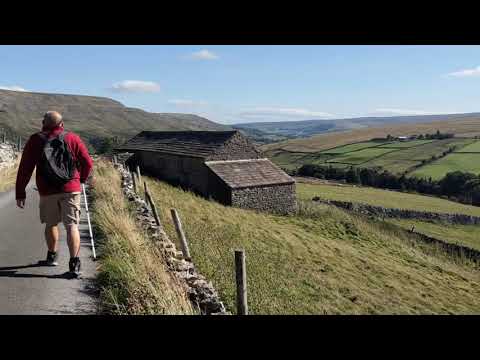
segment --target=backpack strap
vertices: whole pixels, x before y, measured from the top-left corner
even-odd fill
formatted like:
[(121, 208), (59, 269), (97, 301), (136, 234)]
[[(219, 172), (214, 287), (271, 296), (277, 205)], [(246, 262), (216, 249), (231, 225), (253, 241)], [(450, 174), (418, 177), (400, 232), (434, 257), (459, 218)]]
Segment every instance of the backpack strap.
[(59, 137), (57, 138), (63, 142), (65, 137), (68, 133), (69, 132), (63, 131), (56, 137)]
[(44, 132), (38, 132), (37, 134), (40, 138), (46, 142), (47, 140), (48, 142), (48, 135)]

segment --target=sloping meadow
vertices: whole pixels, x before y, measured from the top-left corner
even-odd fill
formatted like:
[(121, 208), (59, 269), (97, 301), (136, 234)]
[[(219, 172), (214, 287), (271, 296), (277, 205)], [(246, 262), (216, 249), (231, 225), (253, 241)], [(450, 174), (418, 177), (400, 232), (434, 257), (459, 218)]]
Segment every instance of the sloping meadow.
[(300, 201), (299, 213), (294, 216), (277, 216), (223, 206), (154, 179), (145, 177), (156, 202), (166, 231), (173, 240), (177, 236), (170, 215), (171, 207), (178, 210), (187, 235), (193, 260), (200, 272), (213, 281), (229, 311), (235, 312), (235, 287), (234, 250), (242, 247), (246, 252), (249, 309), (252, 314), (469, 314), (480, 312), (480, 273), (475, 264), (465, 259), (453, 258), (433, 246), (424, 244), (407, 232), (393, 225), (369, 221), (332, 207)]

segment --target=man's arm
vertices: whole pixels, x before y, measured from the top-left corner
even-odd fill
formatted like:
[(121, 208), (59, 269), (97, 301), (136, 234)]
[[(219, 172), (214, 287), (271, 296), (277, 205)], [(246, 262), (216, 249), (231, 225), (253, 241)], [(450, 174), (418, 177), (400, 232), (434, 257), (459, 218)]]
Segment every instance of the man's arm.
[(36, 165), (36, 150), (35, 152), (36, 144), (36, 140), (33, 135), (29, 139), (25, 145), (21, 158), (17, 174), (16, 181), (16, 193), (17, 205), (19, 200), (23, 200), (26, 198), (26, 194), (25, 190), (30, 180)]

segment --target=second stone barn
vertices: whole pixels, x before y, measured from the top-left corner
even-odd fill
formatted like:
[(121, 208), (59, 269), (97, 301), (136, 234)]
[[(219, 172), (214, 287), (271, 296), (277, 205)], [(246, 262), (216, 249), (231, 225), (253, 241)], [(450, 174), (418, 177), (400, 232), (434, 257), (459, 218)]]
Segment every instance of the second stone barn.
[(140, 166), (143, 172), (168, 182), (191, 190), (207, 198), (211, 198), (225, 205), (283, 214), (296, 212), (295, 180), (288, 175), (269, 160), (262, 157), (251, 141), (238, 131), (143, 131), (119, 147), (115, 148), (116, 152), (134, 153), (126, 164)]

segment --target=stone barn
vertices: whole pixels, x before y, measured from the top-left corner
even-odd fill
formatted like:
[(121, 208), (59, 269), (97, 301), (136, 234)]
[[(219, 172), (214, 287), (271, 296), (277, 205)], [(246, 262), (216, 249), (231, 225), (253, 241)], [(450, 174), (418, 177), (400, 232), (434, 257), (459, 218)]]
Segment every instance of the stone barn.
[(116, 152), (123, 152), (134, 153), (127, 163), (140, 166), (143, 172), (175, 185), (189, 189), (207, 198), (211, 198), (223, 204), (244, 208), (283, 214), (293, 213), (296, 209), (295, 182), (291, 177), (267, 159), (263, 158), (251, 141), (237, 131), (144, 131), (115, 149)]

